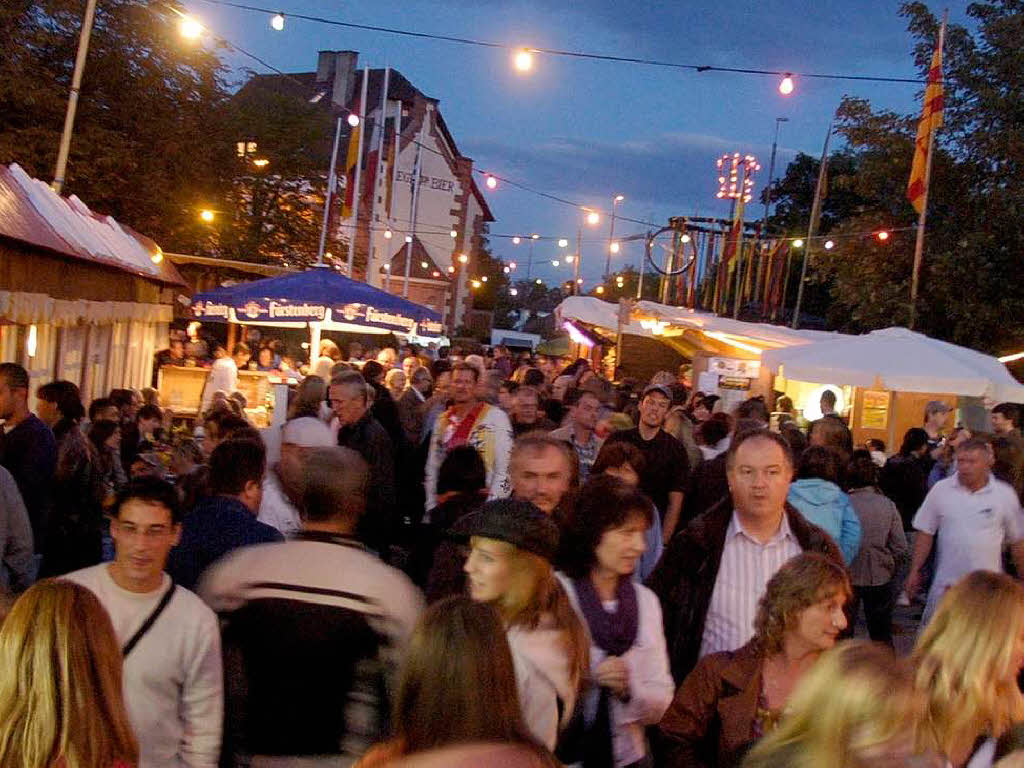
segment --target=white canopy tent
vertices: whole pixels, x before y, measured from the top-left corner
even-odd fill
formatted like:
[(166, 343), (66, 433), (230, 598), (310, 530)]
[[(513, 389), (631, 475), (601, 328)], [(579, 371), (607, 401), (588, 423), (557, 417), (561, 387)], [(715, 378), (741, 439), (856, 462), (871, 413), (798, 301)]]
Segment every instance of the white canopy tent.
[(1024, 402), (1024, 385), (1017, 381), (997, 358), (899, 327), (893, 327), (858, 336), (843, 336), (804, 345), (768, 350), (762, 354), (762, 363), (775, 373), (786, 378), (813, 382), (827, 382), (867, 388), (881, 388), (898, 392), (948, 393), (961, 396), (987, 398), (994, 401)]

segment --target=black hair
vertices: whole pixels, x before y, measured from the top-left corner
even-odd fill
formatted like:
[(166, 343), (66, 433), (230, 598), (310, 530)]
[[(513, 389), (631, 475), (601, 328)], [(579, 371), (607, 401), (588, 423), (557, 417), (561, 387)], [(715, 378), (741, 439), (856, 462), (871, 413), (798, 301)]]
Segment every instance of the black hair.
[(797, 479), (821, 479), (836, 484), (838, 483), (840, 474), (840, 462), (839, 455), (836, 450), (829, 447), (812, 445), (803, 452), (797, 471)]
[(452, 449), (444, 459), (439, 469), (436, 486), (436, 494), (439, 496), (445, 493), (452, 492), (471, 494), (487, 488), (486, 475), (486, 468), (480, 455), (476, 449), (468, 445), (462, 445)]
[(371, 360), (364, 363), (361, 370), (362, 376), (366, 382), (371, 384), (378, 383), (381, 378), (385, 375), (385, 369), (383, 365), (375, 360)]
[(212, 495), (237, 495), (243, 492), (249, 482), (261, 483), (264, 476), (266, 455), (264, 447), (261, 442), (248, 439), (239, 439), (235, 438), (219, 443), (213, 451), (209, 459), (210, 474), (209, 479), (209, 490)]
[(120, 429), (120, 424), (114, 421), (101, 419), (97, 421), (93, 421), (88, 432), (88, 438), (97, 450), (102, 452), (106, 442), (114, 433)]
[(781, 425), (780, 430), (780, 434), (785, 441), (789, 444), (795, 464), (798, 465), (808, 445), (808, 440), (805, 435), (792, 420)]
[(828, 404), (829, 409), (830, 408), (834, 407), (837, 401), (836, 395), (831, 389), (827, 389), (822, 392), (820, 397), (820, 401)]
[(92, 422), (96, 421), (99, 413), (103, 410), (110, 407), (116, 407), (114, 403), (108, 398), (96, 398), (91, 401), (88, 410), (88, 417), (91, 423)]
[(109, 399), (114, 405), (120, 409), (126, 406), (131, 405), (134, 399), (133, 392), (129, 389), (118, 388), (116, 389), (112, 389), (109, 395)]
[(148, 404), (141, 407), (138, 412), (136, 417), (138, 421), (144, 420), (156, 419), (162, 421), (163, 419), (163, 412), (157, 405)]
[(619, 440), (605, 442), (598, 454), (590, 471), (590, 476), (595, 477), (610, 469), (618, 468), (628, 464), (639, 477), (643, 473), (646, 462), (645, 458), (641, 450), (631, 443)]
[(78, 386), (67, 380), (58, 380), (40, 386), (37, 392), (37, 397), (51, 403), (54, 403), (63, 418), (73, 422), (80, 421), (85, 415), (85, 409), (82, 403)]
[(884, 453), (886, 450), (886, 445), (884, 441), (876, 438), (866, 440), (866, 444), (870, 450), (876, 450)]
[(513, 395), (517, 390), (520, 385), (516, 381), (509, 379), (502, 381), (500, 387), (505, 389), (508, 394)]
[(700, 424), (697, 429), (696, 439), (698, 443), (707, 446), (714, 446), (730, 434), (732, 419), (726, 414), (722, 413), (718, 413)]
[(546, 382), (543, 372), (536, 368), (531, 368), (523, 375), (522, 385), (538, 387), (543, 387)]
[(579, 493), (573, 513), (564, 530), (559, 559), (560, 568), (572, 578), (586, 578), (596, 561), (596, 550), (603, 536), (608, 530), (622, 526), (634, 517), (643, 518), (646, 527), (650, 526), (654, 512), (652, 502), (642, 493), (629, 487), (619, 479), (608, 475), (599, 475), (588, 480)]
[(148, 475), (132, 479), (118, 494), (114, 509), (114, 516), (118, 518), (124, 504), (132, 500), (138, 500), (153, 505), (161, 505), (170, 511), (173, 524), (180, 524), (184, 514), (178, 491), (172, 484), (156, 476)]
[(17, 388), (28, 389), (30, 380), (27, 370), (22, 366), (16, 363), (8, 362), (0, 363), (0, 374), (5, 380), (9, 388)]
[(846, 471), (846, 483), (848, 488), (853, 489), (876, 486), (878, 479), (878, 468), (871, 456), (870, 452), (864, 449), (858, 449), (854, 451)]
[(727, 469), (731, 469), (735, 463), (735, 458), (740, 447), (747, 442), (754, 440), (760, 440), (773, 443), (781, 449), (787, 462), (792, 468), (794, 464), (793, 454), (788, 441), (780, 435), (765, 428), (742, 430), (738, 426), (726, 456), (726, 463)]
[(1019, 426), (1019, 408), (1015, 403), (1005, 402), (997, 405), (992, 409), (992, 413), (999, 413), (1005, 418), (1013, 423), (1014, 427)]
[(928, 445), (929, 438), (928, 434), (923, 428), (917, 427), (912, 427), (905, 432), (899, 453), (906, 456)]
[(443, 373), (451, 371), (452, 367), (451, 363), (448, 359), (440, 358), (434, 361), (430, 365), (430, 371), (433, 378), (435, 380)]
[(759, 396), (750, 398), (740, 403), (735, 410), (735, 415), (737, 419), (750, 419), (759, 421), (764, 424), (769, 423), (769, 412), (763, 398)]
[(602, 399), (597, 393), (591, 389), (586, 388), (574, 387), (567, 391), (563, 400), (563, 404), (567, 407), (574, 407), (581, 401), (583, 397), (588, 395), (594, 397), (600, 405)]

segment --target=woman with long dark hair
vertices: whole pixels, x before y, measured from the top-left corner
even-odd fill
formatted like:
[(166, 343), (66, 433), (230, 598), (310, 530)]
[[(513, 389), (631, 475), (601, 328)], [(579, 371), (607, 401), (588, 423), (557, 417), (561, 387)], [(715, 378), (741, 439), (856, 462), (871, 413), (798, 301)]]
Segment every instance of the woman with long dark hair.
[(621, 767), (641, 763), (648, 755), (644, 728), (659, 721), (672, 700), (673, 690), (659, 600), (648, 588), (634, 582), (632, 577), (645, 547), (645, 535), (655, 511), (649, 499), (613, 476), (604, 475), (591, 479), (582, 490), (572, 519), (566, 532), (568, 557), (559, 578), (577, 612), (590, 630), (590, 683), (582, 697), (582, 735), (579, 751), (566, 757), (581, 759), (585, 768), (594, 766)]
[(371, 768), (388, 764), (399, 757), (457, 744), (481, 743), (522, 745), (533, 751), (549, 765), (555, 764), (549, 753), (535, 741), (524, 723), (519, 704), (514, 664), (500, 617), (494, 608), (464, 596), (455, 596), (436, 603), (422, 616), (412, 636), (407, 652), (394, 709), (392, 739), (374, 748), (359, 761), (358, 768)]

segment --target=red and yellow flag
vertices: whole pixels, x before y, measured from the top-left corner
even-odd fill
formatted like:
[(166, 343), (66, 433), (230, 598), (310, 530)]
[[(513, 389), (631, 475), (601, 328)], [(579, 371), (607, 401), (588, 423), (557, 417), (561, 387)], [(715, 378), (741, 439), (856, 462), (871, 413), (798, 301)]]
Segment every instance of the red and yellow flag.
[(942, 125), (944, 101), (942, 78), (942, 50), (941, 45), (935, 49), (927, 80), (922, 116), (918, 127), (911, 173), (907, 189), (907, 196), (917, 213), (922, 213), (926, 191), (926, 165), (930, 142), (935, 131)]

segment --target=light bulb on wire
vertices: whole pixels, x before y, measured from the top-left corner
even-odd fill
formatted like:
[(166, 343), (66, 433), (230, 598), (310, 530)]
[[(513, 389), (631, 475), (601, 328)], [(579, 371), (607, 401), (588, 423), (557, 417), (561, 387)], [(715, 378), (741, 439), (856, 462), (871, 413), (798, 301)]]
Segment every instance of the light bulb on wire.
[(512, 243), (515, 245), (519, 245), (521, 242), (521, 238), (518, 236), (514, 236), (512, 239)]
[(533, 55), (528, 49), (520, 49), (515, 53), (514, 60), (514, 65), (516, 70), (522, 73), (526, 73), (532, 70), (533, 64)]
[(279, 12), (272, 17), (270, 21), (270, 25), (274, 30), (279, 31), (283, 31), (285, 24), (285, 19), (283, 14)]
[(785, 73), (778, 87), (780, 94), (787, 96), (791, 94), (794, 89), (794, 82), (791, 73)]
[(350, 113), (347, 118), (348, 124), (352, 127), (357, 127), (360, 122), (359, 116), (354, 113)]
[(498, 182), (496, 177), (490, 174), (487, 174), (485, 183), (488, 188), (493, 190), (498, 186)]

